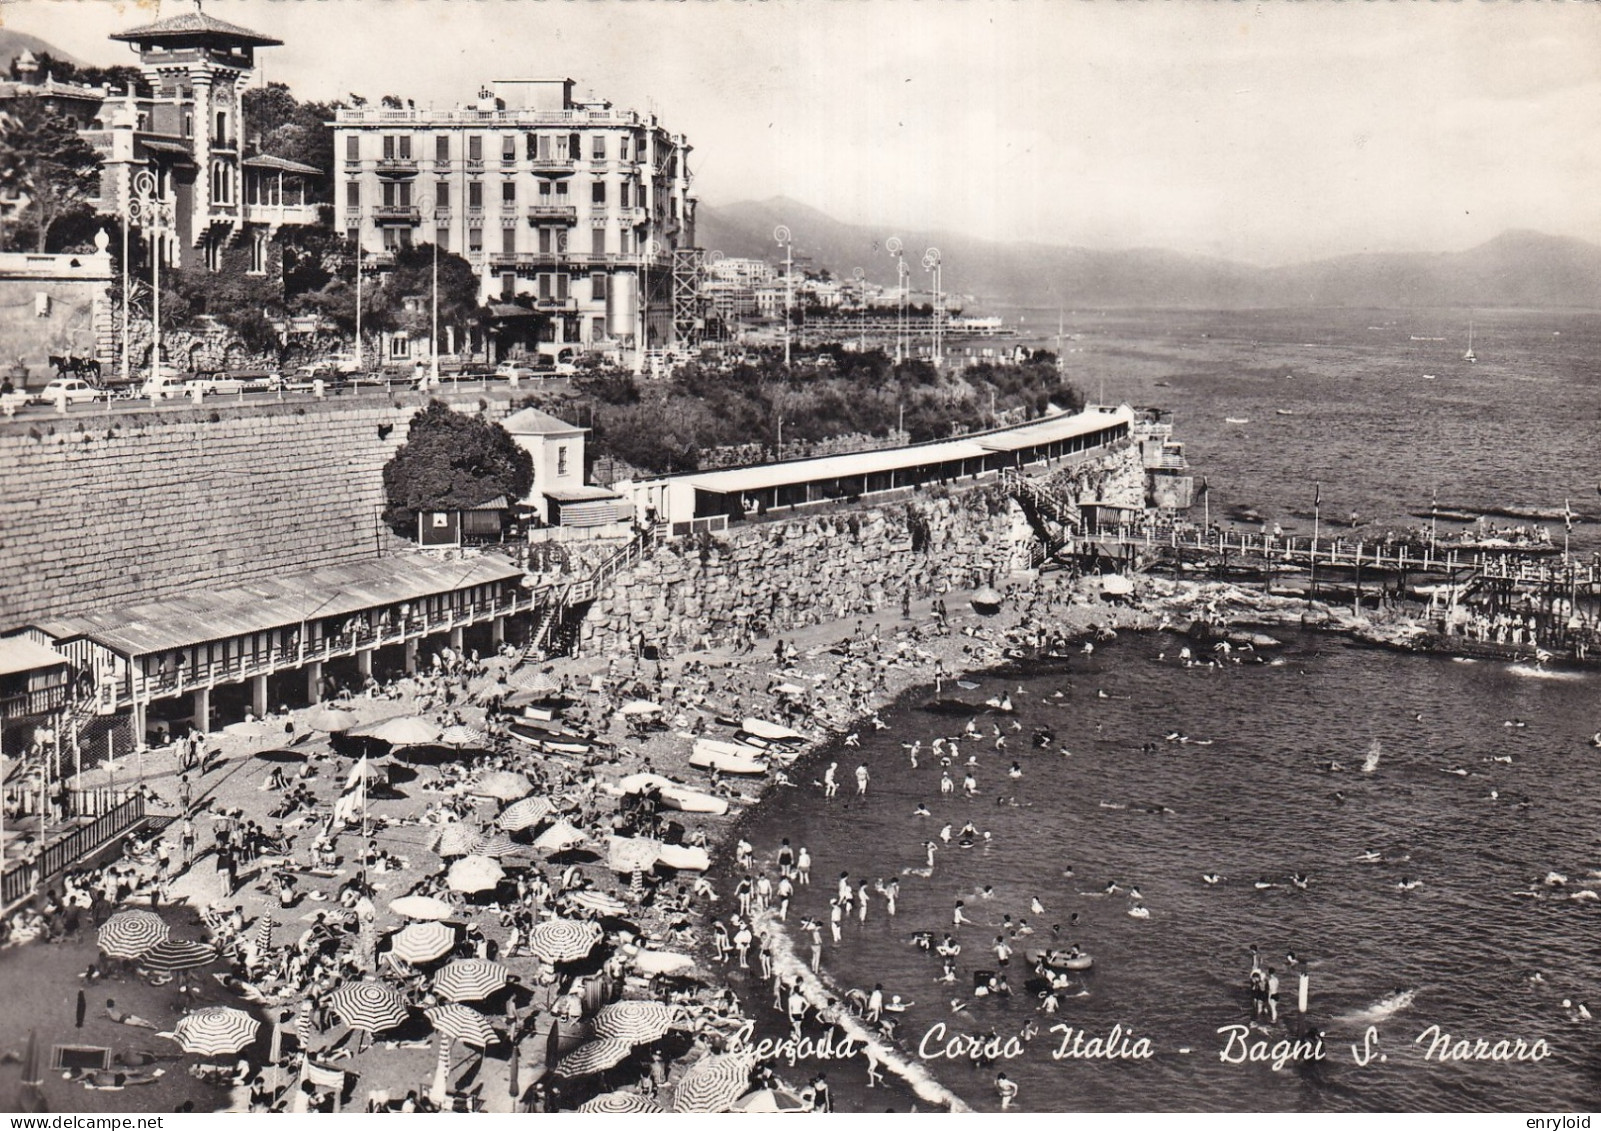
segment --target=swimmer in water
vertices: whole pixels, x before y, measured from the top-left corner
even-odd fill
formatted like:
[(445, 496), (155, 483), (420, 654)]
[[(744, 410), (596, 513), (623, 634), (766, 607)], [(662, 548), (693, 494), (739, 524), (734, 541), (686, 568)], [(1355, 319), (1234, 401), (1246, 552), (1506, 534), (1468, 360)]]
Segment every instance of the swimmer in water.
[(927, 817), (932, 814), (925, 803), (919, 803), (914, 810), (913, 815), (919, 817)]
[(1410, 891), (1422, 885), (1423, 882), (1409, 877), (1405, 877), (1395, 885), (1397, 889), (1403, 891)]
[(1128, 910), (1127, 914), (1132, 917), (1144, 919), (1149, 917), (1150, 911), (1142, 905), (1136, 904)]
[(1265, 877), (1262, 877), (1254, 883), (1254, 887), (1259, 890), (1264, 890), (1277, 887), (1278, 885), (1272, 882)]
[(1037, 915), (1044, 914), (1046, 909), (1037, 896), (1031, 898), (1030, 912)]
[(1220, 882), (1223, 877), (1217, 873), (1202, 873), (1202, 880), (1209, 885), (1214, 885)]

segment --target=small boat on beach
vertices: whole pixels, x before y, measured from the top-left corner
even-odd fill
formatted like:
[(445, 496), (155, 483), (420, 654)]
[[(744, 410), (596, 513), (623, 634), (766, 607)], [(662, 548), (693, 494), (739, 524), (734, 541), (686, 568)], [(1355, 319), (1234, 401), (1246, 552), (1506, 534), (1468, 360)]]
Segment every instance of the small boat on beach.
[(738, 753), (736, 744), (707, 739), (697, 739), (689, 759), (689, 765), (701, 769), (712, 769), (729, 774), (765, 774), (769, 764), (757, 755), (761, 752), (749, 747), (743, 748), (748, 754)]
[(1250, 424), (1250, 418), (1226, 417), (1225, 422), (1230, 424), (1239, 425)]
[(806, 741), (806, 735), (789, 727), (753, 717), (745, 717), (741, 725), (744, 732), (771, 741)]
[(660, 775), (648, 773), (637, 773), (626, 777), (617, 782), (614, 789), (623, 794), (642, 794), (656, 789), (664, 807), (686, 812), (705, 813), (713, 815), (724, 815), (728, 809), (728, 801), (723, 798), (693, 790)]

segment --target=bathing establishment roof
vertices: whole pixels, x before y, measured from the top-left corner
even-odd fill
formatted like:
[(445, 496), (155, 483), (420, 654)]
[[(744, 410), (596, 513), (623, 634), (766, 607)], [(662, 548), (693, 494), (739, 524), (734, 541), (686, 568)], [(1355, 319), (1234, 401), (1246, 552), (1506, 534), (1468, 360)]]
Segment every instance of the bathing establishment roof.
[(0, 637), (0, 676), (61, 665), (68, 662), (66, 657), (50, 648), (24, 636)]
[(331, 567), (278, 578), (266, 578), (226, 589), (196, 591), (175, 597), (41, 623), (35, 626), (58, 640), (88, 638), (120, 654), (133, 657), (301, 624), (307, 620), (343, 616), (492, 582), (521, 578), (523, 570), (505, 559), (486, 555), (469, 562), (442, 562), (419, 554)]

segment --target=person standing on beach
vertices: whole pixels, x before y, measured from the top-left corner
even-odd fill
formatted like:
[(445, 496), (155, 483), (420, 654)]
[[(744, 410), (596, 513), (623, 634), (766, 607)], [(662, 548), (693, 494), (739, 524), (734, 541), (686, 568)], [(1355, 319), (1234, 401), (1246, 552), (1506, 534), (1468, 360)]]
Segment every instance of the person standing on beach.
[(837, 896), (837, 900), (843, 905), (848, 908), (853, 898), (853, 893), (848, 871), (842, 871), (839, 876)]
[(1279, 979), (1274, 968), (1269, 966), (1267, 973), (1266, 986), (1267, 1003), (1270, 1013), (1270, 1020), (1275, 1023), (1278, 1019)]
[(858, 906), (858, 913), (859, 923), (864, 924), (867, 920), (868, 915), (869, 887), (868, 883), (864, 878), (859, 885), (856, 895)]
[(753, 847), (748, 841), (741, 837), (736, 844), (736, 864), (739, 869), (746, 872), (750, 872), (753, 859)]
[(952, 921), (953, 925), (953, 930), (958, 928), (965, 923), (970, 924), (971, 920), (967, 919), (964, 913), (965, 902), (961, 900), (957, 900), (954, 905)]
[(838, 899), (830, 900), (830, 925), (832, 941), (837, 945), (841, 942), (841, 925), (843, 917), (843, 908)]
[(1002, 1110), (1009, 1110), (1018, 1093), (1018, 1085), (1009, 1079), (1005, 1073), (1001, 1072), (996, 1076), (995, 1087), (1000, 1097)]
[(825, 771), (823, 782), (825, 798), (832, 798), (837, 794), (838, 786), (836, 779), (837, 762), (831, 762)]
[(777, 854), (777, 864), (780, 876), (786, 878), (792, 874), (794, 862), (794, 853), (788, 838), (784, 838)]
[(782, 920), (787, 920), (787, 914), (793, 893), (793, 884), (787, 875), (781, 878), (776, 888), (778, 917)]
[(806, 846), (801, 846), (798, 851), (796, 863), (796, 880), (797, 886), (810, 886), (810, 879), (811, 859)]
[(77, 993), (75, 1012), (75, 1028), (81, 1029), (85, 1020), (87, 1005), (85, 992), (80, 989)]
[(857, 787), (857, 797), (865, 796), (870, 778), (869, 772), (865, 764), (859, 764), (855, 772)]
[(819, 971), (823, 948), (821, 927), (815, 919), (807, 919), (803, 925), (808, 930), (811, 949), (810, 969), (815, 973)]

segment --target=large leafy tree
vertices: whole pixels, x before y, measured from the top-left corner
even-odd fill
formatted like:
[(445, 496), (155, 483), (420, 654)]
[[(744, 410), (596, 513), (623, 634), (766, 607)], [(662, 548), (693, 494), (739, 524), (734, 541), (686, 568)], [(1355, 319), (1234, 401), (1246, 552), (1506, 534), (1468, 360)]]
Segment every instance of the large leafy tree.
[(89, 202), (97, 196), (99, 187), (99, 160), (95, 151), (81, 138), (73, 124), (34, 95), (15, 99), (0, 116), (0, 198), (14, 201), (16, 226), (4, 232), (7, 248), (23, 228), (30, 233), (36, 254), (49, 250), (53, 228), (65, 218), (89, 210)]
[[(377, 325), (387, 329), (405, 329), (413, 333), (426, 333), (431, 325), (431, 305), (433, 294), (434, 248), (426, 243), (397, 250), (393, 267), (383, 278)], [(438, 255), (438, 304), (440, 326), (461, 325), (478, 317), (479, 279), (471, 264), (461, 256), (441, 250)], [(403, 314), (407, 300), (413, 300), (413, 313), (409, 318)]]
[(475, 416), (455, 412), (442, 402), (434, 401), (412, 419), (406, 441), (385, 466), (383, 475), (388, 507), (383, 518), (399, 533), (410, 535), (416, 528), (416, 516), (421, 511), (473, 507), (501, 494), (514, 501), (523, 498), (532, 486), (534, 475), (532, 456), (518, 445), (500, 424)]
[(334, 141), (332, 128), (328, 124), (339, 107), (339, 103), (299, 102), (286, 84), (273, 82), (262, 88), (252, 88), (243, 94), (243, 108), (254, 151), (309, 165), (325, 172), (324, 183), (310, 186), (312, 197), (326, 201), (330, 195), (334, 163)]

